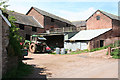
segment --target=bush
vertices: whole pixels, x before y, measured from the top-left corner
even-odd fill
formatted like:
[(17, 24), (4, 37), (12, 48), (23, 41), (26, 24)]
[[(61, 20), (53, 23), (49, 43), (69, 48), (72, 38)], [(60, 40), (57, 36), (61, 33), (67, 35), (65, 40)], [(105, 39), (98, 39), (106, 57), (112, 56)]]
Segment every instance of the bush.
[(106, 54), (107, 56), (108, 54), (108, 50)]
[(120, 59), (120, 49), (118, 49), (114, 50), (112, 53), (111, 51), (111, 56), (113, 56), (113, 58), (118, 59)]

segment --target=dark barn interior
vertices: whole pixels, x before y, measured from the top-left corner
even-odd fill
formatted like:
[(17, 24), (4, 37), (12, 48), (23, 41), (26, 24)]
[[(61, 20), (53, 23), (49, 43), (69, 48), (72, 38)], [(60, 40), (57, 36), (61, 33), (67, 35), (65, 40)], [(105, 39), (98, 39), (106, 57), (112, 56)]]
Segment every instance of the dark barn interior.
[(55, 47), (64, 48), (64, 35), (45, 35), (44, 37), (47, 39), (46, 44), (52, 49), (57, 48)]

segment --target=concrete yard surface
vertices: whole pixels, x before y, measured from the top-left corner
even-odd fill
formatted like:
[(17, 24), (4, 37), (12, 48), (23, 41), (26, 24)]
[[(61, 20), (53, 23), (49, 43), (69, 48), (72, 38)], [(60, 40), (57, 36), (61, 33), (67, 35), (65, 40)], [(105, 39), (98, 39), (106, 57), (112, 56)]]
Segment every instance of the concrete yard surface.
[(78, 54), (72, 55), (60, 55), (44, 54), (35, 54), (29, 53), (29, 55), (25, 57), (25, 60), (24, 58), (23, 62), (34, 66), (34, 69), (33, 74), (28, 75), (30, 76), (25, 76), (28, 78), (118, 78), (118, 59), (107, 58), (99, 57), (90, 57), (93, 55), (88, 55), (89, 53)]

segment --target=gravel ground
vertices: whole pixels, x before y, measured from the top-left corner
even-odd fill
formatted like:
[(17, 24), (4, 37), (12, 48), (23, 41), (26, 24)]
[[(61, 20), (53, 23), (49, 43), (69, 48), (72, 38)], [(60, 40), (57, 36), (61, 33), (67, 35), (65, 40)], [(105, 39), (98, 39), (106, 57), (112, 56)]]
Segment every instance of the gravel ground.
[(107, 50), (102, 50), (100, 51), (99, 51), (91, 53), (87, 53), (71, 55), (59, 55), (43, 54), (35, 54), (29, 53), (29, 55), (25, 57), (25, 61), (24, 59), (23, 62), (34, 66), (34, 72), (28, 76), (25, 77), (28, 78), (118, 78), (118, 60), (116, 59), (109, 58), (104, 54), (106, 54), (105, 51)]

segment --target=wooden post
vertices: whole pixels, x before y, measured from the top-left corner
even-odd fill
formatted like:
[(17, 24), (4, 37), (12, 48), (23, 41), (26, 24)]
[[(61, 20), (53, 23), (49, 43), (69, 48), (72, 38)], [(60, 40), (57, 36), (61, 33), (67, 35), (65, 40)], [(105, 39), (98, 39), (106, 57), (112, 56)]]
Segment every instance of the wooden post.
[(111, 47), (108, 47), (108, 54), (110, 57), (111, 53)]

